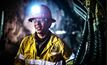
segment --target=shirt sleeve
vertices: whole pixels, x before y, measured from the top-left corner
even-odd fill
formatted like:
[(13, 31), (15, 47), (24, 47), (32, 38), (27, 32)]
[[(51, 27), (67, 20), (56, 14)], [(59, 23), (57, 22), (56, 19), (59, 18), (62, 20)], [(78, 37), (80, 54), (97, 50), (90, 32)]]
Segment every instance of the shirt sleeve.
[(72, 50), (65, 44), (64, 43), (64, 47), (63, 58), (64, 56), (65, 60), (68, 60), (70, 57), (72, 53)]
[(63, 58), (66, 60), (68, 60), (70, 57), (72, 53), (72, 49), (70, 49), (70, 47), (62, 40), (60, 40), (60, 46), (62, 53)]
[(14, 65), (25, 65), (24, 62), (24, 45), (27, 41), (27, 37), (24, 37), (26, 38), (22, 38), (24, 39), (22, 40), (20, 45), (16, 56), (15, 59)]

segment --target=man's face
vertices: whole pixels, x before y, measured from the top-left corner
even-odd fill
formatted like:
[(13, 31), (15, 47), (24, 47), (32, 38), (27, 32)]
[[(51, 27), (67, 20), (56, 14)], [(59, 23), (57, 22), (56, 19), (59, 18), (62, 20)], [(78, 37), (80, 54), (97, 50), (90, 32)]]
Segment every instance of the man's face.
[(52, 23), (50, 19), (42, 18), (36, 18), (31, 21), (34, 22), (34, 26), (36, 30), (37, 33), (42, 34), (40, 33), (45, 33), (49, 28), (51, 24)]

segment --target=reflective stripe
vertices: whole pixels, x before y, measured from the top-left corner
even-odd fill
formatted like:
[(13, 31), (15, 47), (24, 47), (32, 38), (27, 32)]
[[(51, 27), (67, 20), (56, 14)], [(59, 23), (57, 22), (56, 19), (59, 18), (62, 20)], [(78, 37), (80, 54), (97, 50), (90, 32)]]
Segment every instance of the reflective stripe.
[[(29, 64), (33, 64), (42, 65), (62, 65), (62, 61), (57, 62), (53, 62), (42, 60), (29, 59), (25, 59), (25, 63)], [(24, 55), (20, 54), (19, 55), (19, 59), (24, 60)]]
[(24, 55), (20, 54), (19, 55), (19, 59), (24, 60)]
[(53, 62), (42, 60), (36, 60), (30, 59), (32, 60), (26, 60), (25, 63), (29, 64), (33, 65), (31, 64), (43, 65), (62, 65), (62, 61), (57, 62)]

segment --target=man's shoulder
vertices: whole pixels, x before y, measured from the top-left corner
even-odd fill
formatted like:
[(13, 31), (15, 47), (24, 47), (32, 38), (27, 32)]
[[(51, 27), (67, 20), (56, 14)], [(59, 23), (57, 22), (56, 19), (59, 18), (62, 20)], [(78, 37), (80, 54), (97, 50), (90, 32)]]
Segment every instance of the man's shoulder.
[(52, 33), (51, 35), (52, 37), (57, 39), (59, 38), (61, 37), (59, 37), (55, 34)]
[(34, 38), (34, 34), (28, 34), (30, 35), (26, 35), (23, 39), (27, 39)]
[(55, 34), (52, 34), (51, 36), (51, 40), (55, 42), (63, 42), (63, 39), (62, 39)]
[(21, 42), (23, 44), (26, 46), (28, 44), (29, 46), (30, 43), (28, 42), (35, 42), (33, 41), (34, 39), (34, 35), (32, 34), (30, 35), (25, 36)]

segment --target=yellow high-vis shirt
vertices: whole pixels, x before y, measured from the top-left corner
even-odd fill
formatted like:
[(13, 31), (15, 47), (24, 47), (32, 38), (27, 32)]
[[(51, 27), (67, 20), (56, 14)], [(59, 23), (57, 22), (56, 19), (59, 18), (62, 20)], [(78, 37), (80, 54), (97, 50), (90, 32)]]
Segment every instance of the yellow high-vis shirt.
[(65, 60), (69, 59), (70, 56), (72, 52), (70, 48), (58, 37), (54, 34), (51, 34), (51, 36), (47, 44), (44, 48), (39, 57), (37, 54), (38, 53), (37, 51), (37, 47), (36, 49), (37, 44), (36, 42), (35, 35), (33, 34), (28, 36), (27, 36), (23, 39), (21, 43), (17, 54), (15, 58), (15, 63), (14, 61), (15, 65), (64, 65), (64, 62), (62, 61), (67, 61)]

